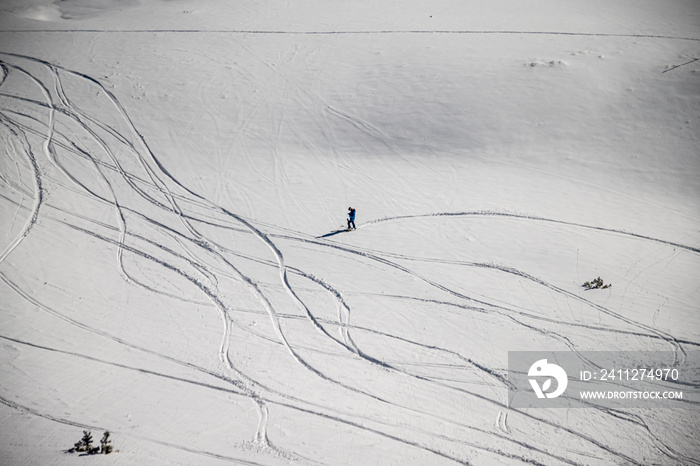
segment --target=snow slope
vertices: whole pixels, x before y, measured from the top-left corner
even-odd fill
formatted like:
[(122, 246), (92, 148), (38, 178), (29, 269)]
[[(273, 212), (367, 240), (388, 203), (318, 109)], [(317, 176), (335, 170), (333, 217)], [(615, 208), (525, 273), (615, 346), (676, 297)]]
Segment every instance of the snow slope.
[[(700, 119), (700, 9), (694, 1), (449, 1), (259, 2), (82, 0), (0, 2), (0, 132), (2, 139), (0, 210), (0, 463), (7, 464), (382, 464), (699, 464), (699, 400), (690, 397), (673, 409), (516, 409), (507, 405), (508, 350), (655, 350), (676, 352), (680, 364), (699, 347), (700, 167), (697, 130)], [(79, 440), (83, 429), (111, 431), (118, 455), (85, 459), (63, 452)], [(349, 205), (357, 208), (358, 231), (338, 233)], [(614, 287), (584, 292), (581, 285), (599, 275)]]

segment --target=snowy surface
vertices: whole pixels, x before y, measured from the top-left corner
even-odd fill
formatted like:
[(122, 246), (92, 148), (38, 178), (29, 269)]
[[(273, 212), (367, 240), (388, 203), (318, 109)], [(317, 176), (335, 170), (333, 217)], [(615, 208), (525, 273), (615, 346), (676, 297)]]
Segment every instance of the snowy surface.
[[(121, 0), (3, 0), (0, 4), (0, 365), (0, 463), (5, 464), (542, 464), (698, 464), (700, 417), (697, 399), (679, 403), (679, 410), (520, 410), (507, 406), (506, 372), (509, 350), (665, 350), (684, 355), (700, 347), (700, 150), (700, 5), (690, 0), (305, 1)], [(117, 455), (85, 458), (63, 452), (81, 438), (83, 429), (111, 431)], [(357, 232), (339, 232), (349, 206), (357, 208)], [(582, 284), (600, 275), (612, 288), (584, 292)]]

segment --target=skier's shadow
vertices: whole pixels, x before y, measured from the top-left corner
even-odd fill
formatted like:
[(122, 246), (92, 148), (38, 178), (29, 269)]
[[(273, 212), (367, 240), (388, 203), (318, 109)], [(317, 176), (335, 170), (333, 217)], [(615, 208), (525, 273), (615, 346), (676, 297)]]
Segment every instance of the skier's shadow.
[(350, 230), (346, 229), (338, 229), (340, 230), (333, 231), (323, 235), (315, 237), (317, 238), (317, 239), (330, 237), (336, 235), (340, 233), (348, 232)]

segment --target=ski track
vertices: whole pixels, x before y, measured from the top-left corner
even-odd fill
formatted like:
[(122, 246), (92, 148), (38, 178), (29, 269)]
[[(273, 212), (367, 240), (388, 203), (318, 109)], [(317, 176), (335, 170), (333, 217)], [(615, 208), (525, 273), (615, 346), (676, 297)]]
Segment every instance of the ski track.
[[(236, 387), (229, 389), (38, 345), (3, 334), (0, 338), (8, 342), (164, 378), (246, 397), (254, 402), (260, 419), (252, 440), (257, 444), (287, 458), (304, 457), (279, 448), (269, 439), (270, 406), (285, 407), (401, 443), (460, 464), (470, 464), (462, 455), (450, 453), (459, 445), (523, 463), (542, 464), (537, 458), (577, 465), (578, 461), (515, 437), (508, 420), (517, 417), (583, 441), (611, 459), (639, 465), (639, 461), (576, 429), (508, 407), (503, 403), (434, 378), (416, 373), (375, 357), (357, 346), (350, 332), (363, 332), (445, 354), (480, 372), (503, 391), (509, 382), (497, 371), (453, 350), (414, 340), (380, 330), (351, 325), (351, 306), (338, 289), (322, 278), (296, 267), (288, 266), (277, 240), (300, 242), (320, 248), (331, 248), (342, 255), (357, 256), (382, 268), (398, 270), (465, 304), (429, 299), (424, 301), (469, 311), (494, 314), (547, 337), (557, 339), (576, 352), (576, 346), (563, 335), (527, 324), (521, 318), (548, 320), (547, 318), (461, 294), (392, 260), (430, 260), (357, 249), (329, 241), (318, 241), (303, 233), (286, 230), (281, 234), (266, 234), (261, 228), (280, 229), (274, 225), (255, 226), (254, 222), (221, 207), (185, 187), (164, 168), (115, 96), (95, 79), (36, 58), (3, 52), (1, 87), (11, 72), (22, 73), (41, 90), (45, 102), (1, 92), (0, 96), (48, 113), (48, 124), (16, 109), (0, 108), (0, 122), (19, 143), (34, 177), (33, 205), (18, 237), (0, 254), (0, 264), (18, 247), (39, 221), (41, 210), (45, 217), (116, 248), (119, 272), (127, 282), (154, 294), (160, 294), (189, 302), (199, 302), (146, 285), (127, 273), (124, 264), (124, 254), (158, 265), (164, 273), (175, 274), (193, 285), (217, 311), (222, 327), (218, 358), (234, 378), (156, 352), (70, 318), (34, 299), (1, 271), (0, 280), (28, 303), (78, 328), (198, 372), (202, 372)], [(354, 395), (423, 417), (427, 417), (478, 433), (486, 439), (495, 438), (504, 449), (430, 432), (417, 425), (404, 426), (405, 436), (396, 436), (394, 426), (382, 419), (361, 417), (275, 390), (238, 368), (231, 358), (230, 336), (236, 310), (229, 307), (219, 284), (224, 277), (242, 284), (266, 312), (278, 341), (298, 365), (322, 381)], [(371, 367), (444, 390), (456, 391), (477, 402), (492, 405), (497, 416), (493, 430), (461, 422), (445, 413), (435, 413), (397, 404), (367, 389), (348, 384), (306, 361), (283, 327), (283, 320), (300, 317), (280, 313), (268, 298), (265, 286), (246, 274), (234, 262), (256, 262), (277, 269), (280, 286), (322, 340), (330, 341)], [(68, 189), (56, 176), (43, 173), (28, 141), (29, 136), (43, 139), (43, 154), (79, 195), (114, 209), (117, 226), (106, 225), (78, 212), (67, 212), (75, 221), (61, 220), (46, 215), (45, 183)], [(452, 262), (459, 266), (491, 269), (501, 273), (515, 275), (618, 319), (634, 330), (619, 330), (572, 323), (562, 323), (597, 331), (616, 332), (667, 341), (677, 352), (684, 353), (683, 345), (700, 346), (697, 342), (680, 340), (658, 329), (633, 321), (591, 301), (514, 268), (491, 264)], [(545, 222), (625, 236), (697, 253), (700, 249), (631, 232), (540, 217), (493, 211), (472, 211), (382, 218), (368, 222), (362, 227), (419, 217), (497, 216), (529, 221)], [(65, 89), (65, 80), (79, 79), (97, 88), (120, 118), (127, 131), (116, 128), (85, 112), (72, 102)], [(290, 283), (289, 274), (296, 275), (333, 299), (337, 308), (337, 321), (318, 318)], [(230, 234), (254, 235), (271, 255), (270, 259), (233, 250), (199, 232), (197, 224), (216, 228)], [(633, 427), (652, 440), (658, 451), (668, 459), (698, 463), (666, 446), (638, 416), (607, 410), (605, 414)], [(96, 192), (62, 165), (56, 149), (90, 164), (106, 196)], [(380, 141), (384, 139), (379, 129), (327, 105), (326, 111)], [(14, 409), (80, 428), (95, 427), (28, 408), (26, 404), (2, 398), (0, 402)], [(61, 131), (69, 121), (100, 149), (102, 157)], [(137, 220), (174, 241), (171, 246), (159, 243), (136, 229)], [(16, 62), (40, 65), (52, 75), (53, 86), (48, 85)], [(252, 464), (244, 460), (186, 448), (151, 438), (154, 443), (224, 460)], [(448, 450), (412, 440), (412, 434), (427, 435), (448, 445)], [(453, 34), (524, 34), (516, 31), (430, 31)], [(155, 220), (152, 211), (176, 221), (181, 229)], [(276, 177), (284, 182), (286, 176), (275, 152)], [(339, 32), (345, 34), (389, 34), (397, 31)], [(699, 39), (628, 35), (616, 37), (646, 37), (687, 40)], [(325, 327), (338, 326), (339, 336), (334, 338)], [(277, 131), (279, 139), (284, 123), (282, 114)], [(243, 117), (243, 127), (251, 121), (251, 115)], [(271, 30), (246, 33), (279, 34)], [(328, 34), (321, 31), (290, 34)], [(611, 36), (604, 34), (574, 34), (593, 36)], [(20, 200), (16, 212), (25, 208)], [(78, 218), (89, 226), (77, 225)], [(527, 34), (569, 34), (540, 32)], [(417, 34), (429, 31), (402, 31)], [(420, 299), (408, 296), (400, 299)]]
[(189, 29), (61, 29), (16, 29), (4, 31), (15, 33), (29, 32), (33, 33), (37, 32), (63, 34), (67, 33), (108, 34), (121, 34), (125, 33), (134, 34), (170, 33), (175, 34), (222, 34), (245, 35), (405, 35), (409, 34), (418, 35), (424, 34), (459, 35), (524, 35), (594, 37), (613, 37), (637, 39), (644, 38), (699, 42), (700, 38), (692, 37), (646, 34), (593, 33), (581, 32), (553, 31), (484, 30), (341, 30), (335, 31), (325, 30), (307, 31), (277, 30)]
[(0, 121), (15, 137), (20, 139), (21, 152), (27, 158), (33, 173), (34, 190), (33, 197), (34, 200), (32, 210), (19, 234), (0, 254), (0, 265), (9, 256), (29, 233), (33, 226), (37, 223), (39, 216), (39, 212), (42, 205), (44, 194), (42, 185), (41, 174), (36, 159), (30, 150), (29, 145), (25, 137), (17, 131), (11, 121), (0, 111)]
[[(635, 327), (645, 330), (672, 345), (675, 351), (684, 352), (678, 339), (656, 329), (623, 316), (603, 306), (586, 299), (576, 294), (557, 287), (526, 273), (510, 267), (500, 266), (494, 264), (470, 263), (450, 261), (449, 263), (457, 263), (464, 266), (493, 269), (502, 272), (519, 276), (573, 299)], [(510, 308), (476, 299), (450, 289), (428, 278), (424, 277), (397, 263), (389, 260), (382, 256), (396, 256), (398, 255), (385, 254), (377, 255), (364, 250), (356, 250), (343, 246), (330, 243), (324, 243), (328, 247), (338, 249), (347, 253), (356, 254), (382, 264), (395, 268), (412, 276), (450, 295), (490, 308), (495, 312), (502, 313), (521, 325), (526, 325), (514, 319), (511, 314), (516, 313), (537, 319), (544, 320), (548, 319), (533, 314), (523, 313)], [(681, 342), (698, 346), (700, 343), (685, 340)], [(548, 332), (528, 326), (534, 331), (542, 333)], [(576, 351), (567, 340), (566, 344), (573, 350)], [(405, 256), (398, 256), (404, 259), (413, 259)], [(656, 242), (661, 240), (650, 239)]]
[(488, 211), (470, 211), (466, 212), (442, 212), (413, 215), (409, 215), (388, 217), (367, 221), (364, 226), (382, 222), (406, 220), (410, 219), (430, 217), (464, 217), (473, 216), (502, 217), (533, 221), (552, 223), (605, 232), (618, 234), (648, 241), (655, 242), (700, 254), (700, 248), (686, 245), (622, 230), (582, 224), (578, 223), (547, 218), (510, 212)]

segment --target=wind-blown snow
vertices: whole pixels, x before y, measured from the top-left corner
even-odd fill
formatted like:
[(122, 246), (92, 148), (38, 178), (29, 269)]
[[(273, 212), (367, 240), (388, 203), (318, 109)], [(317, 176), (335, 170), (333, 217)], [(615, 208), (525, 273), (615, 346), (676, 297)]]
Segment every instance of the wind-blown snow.
[[(0, 159), (0, 464), (70, 464), (88, 459), (65, 453), (88, 428), (96, 438), (109, 429), (117, 453), (102, 459), (117, 464), (699, 464), (698, 400), (689, 397), (673, 409), (517, 409), (507, 405), (508, 350), (675, 351), (679, 366), (699, 347), (700, 165), (697, 130), (700, 119), (700, 10), (693, 1), (285, 2), (10, 0), (0, 3), (0, 131), (4, 153)], [(357, 207), (357, 232), (341, 232), (348, 206)], [(582, 284), (600, 275), (612, 288), (584, 291)]]

